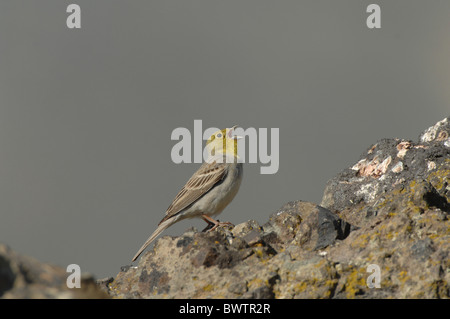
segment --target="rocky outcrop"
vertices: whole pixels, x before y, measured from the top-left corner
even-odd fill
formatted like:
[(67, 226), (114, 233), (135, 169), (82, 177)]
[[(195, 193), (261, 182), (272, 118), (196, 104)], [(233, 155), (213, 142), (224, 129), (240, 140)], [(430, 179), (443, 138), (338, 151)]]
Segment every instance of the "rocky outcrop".
[(428, 184), (427, 188), (430, 192), (425, 199), (429, 205), (448, 211), (448, 203), (450, 196), (450, 191), (448, 187), (448, 171), (450, 156), (450, 119), (446, 118), (427, 130), (419, 136), (419, 142), (396, 139), (384, 139), (371, 146), (362, 155), (357, 163), (341, 172), (327, 183), (321, 205), (329, 209), (336, 211), (352, 210), (356, 218), (361, 218), (363, 214), (358, 214), (355, 209), (360, 206), (368, 208), (374, 208), (385, 199), (383, 195), (397, 195), (397, 190), (412, 186), (416, 190), (411, 183)]
[(421, 134), (418, 142), (396, 139), (384, 139), (369, 147), (355, 164), (344, 170), (328, 182), (321, 205), (300, 201), (291, 202), (281, 207), (263, 226), (252, 220), (232, 228), (201, 234), (192, 228), (179, 237), (164, 236), (157, 241), (153, 250), (144, 254), (137, 266), (126, 266), (105, 288), (114, 298), (448, 298), (450, 273), (449, 249), (450, 245), (450, 223), (448, 217), (450, 210), (450, 117), (441, 121)]
[[(345, 238), (352, 227), (329, 211), (312, 203), (297, 201), (288, 204), (272, 215), (269, 221), (262, 226), (252, 220), (229, 229), (222, 228), (214, 232), (200, 233), (192, 229), (179, 237), (165, 236), (158, 240), (154, 249), (143, 256), (136, 267), (126, 267), (109, 286), (111, 295), (115, 297), (132, 298), (138, 297), (143, 298), (258, 298), (291, 297), (296, 295), (295, 288), (285, 284), (298, 274), (303, 278), (320, 278), (336, 279), (334, 274), (322, 273), (322, 269), (316, 267), (318, 263), (327, 262), (318, 252), (318, 250)], [(334, 286), (328, 283), (319, 289), (321, 293), (332, 292)]]
[(450, 118), (446, 118), (422, 133), (417, 142), (398, 139), (384, 139), (369, 147), (352, 166), (342, 171), (328, 182), (320, 205), (302, 201), (293, 201), (283, 205), (263, 226), (251, 220), (229, 229), (221, 228), (211, 232), (199, 232), (193, 228), (178, 237), (164, 236), (157, 240), (153, 249), (143, 254), (137, 265), (124, 266), (116, 277), (94, 282), (92, 276), (82, 276), (81, 288), (69, 289), (66, 284), (68, 273), (62, 268), (42, 263), (32, 258), (16, 254), (6, 246), (0, 244), (0, 297), (5, 298), (291, 298), (450, 298), (450, 261), (449, 257), (450, 241)]
[(5, 245), (0, 244), (0, 298), (9, 299), (70, 299), (93, 298), (110, 298), (107, 294), (98, 287), (93, 277), (88, 274), (82, 274), (80, 279), (80, 288), (68, 288), (66, 283), (69, 275), (66, 270), (56, 266), (44, 263), (30, 257), (17, 254)]

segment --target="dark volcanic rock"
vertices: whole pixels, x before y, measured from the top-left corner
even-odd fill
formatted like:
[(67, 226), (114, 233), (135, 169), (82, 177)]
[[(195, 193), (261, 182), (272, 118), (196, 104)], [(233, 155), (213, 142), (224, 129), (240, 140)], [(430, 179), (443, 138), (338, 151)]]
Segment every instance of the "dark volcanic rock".
[(63, 269), (53, 265), (42, 263), (30, 257), (20, 255), (11, 250), (5, 245), (0, 244), (0, 297), (7, 299), (25, 298), (42, 299), (54, 298), (58, 299), (87, 298), (108, 298), (109, 296), (99, 288), (91, 275), (81, 275), (81, 279), (80, 288), (76, 288), (68, 289), (66, 281), (69, 274)]
[(448, 179), (450, 175), (448, 169), (450, 158), (450, 119), (446, 118), (428, 129), (420, 135), (420, 142), (416, 143), (412, 141), (396, 139), (384, 139), (368, 148), (361, 156), (359, 161), (351, 167), (344, 170), (327, 183), (321, 205), (333, 211), (341, 212), (348, 208), (358, 214), (357, 218), (361, 219), (363, 214), (357, 213), (355, 207), (365, 207), (369, 215), (375, 214), (379, 203), (384, 201), (386, 196), (403, 189), (410, 188), (416, 195), (419, 202), (424, 199), (427, 207), (436, 207), (450, 213), (450, 192)]
[(265, 231), (271, 233), (278, 234), (281, 241), (285, 242), (289, 242), (294, 239), (301, 245), (304, 250), (316, 250), (321, 249), (333, 244), (338, 239), (342, 240), (346, 238), (350, 232), (351, 228), (350, 224), (342, 220), (334, 213), (322, 207), (312, 203), (300, 201), (294, 201), (286, 204), (270, 217), (269, 222), (263, 226)]
[[(114, 281), (109, 285), (111, 295), (115, 297), (170, 298), (204, 298), (208, 297), (251, 298), (267, 298), (282, 297), (280, 282), (287, 279), (288, 274), (286, 266), (302, 272), (302, 276), (315, 271), (316, 263), (324, 262), (317, 249), (324, 248), (347, 236), (351, 227), (333, 213), (312, 203), (296, 201), (287, 204), (271, 216), (268, 222), (263, 227), (253, 220), (238, 225), (231, 230), (221, 228), (214, 232), (206, 233), (198, 233), (194, 231), (188, 231), (179, 238), (165, 236), (158, 240), (153, 251), (144, 254), (137, 267), (129, 267), (126, 272), (120, 272)], [(293, 260), (304, 258), (310, 261), (297, 266)], [(333, 287), (323, 286), (318, 291), (329, 291)], [(158, 274), (155, 280), (147, 274)], [(328, 274), (324, 272), (323, 277), (327, 278)], [(164, 283), (162, 283), (160, 278), (164, 278)]]
[[(384, 139), (371, 146), (353, 166), (344, 170), (328, 182), (321, 205), (300, 201), (289, 202), (272, 215), (263, 226), (252, 220), (238, 225), (231, 230), (222, 228), (210, 233), (201, 233), (191, 230), (179, 237), (164, 236), (157, 241), (152, 251), (144, 253), (137, 266), (129, 267), (107, 285), (110, 295), (117, 298), (414, 298), (449, 298), (450, 261), (449, 257), (450, 239), (449, 203), (450, 199), (450, 120), (444, 119), (422, 133), (418, 142), (395, 139)], [(369, 288), (369, 283), (379, 284), (379, 288)]]
[(321, 205), (303, 201), (292, 201), (283, 206), (262, 226), (252, 219), (231, 229), (219, 228), (214, 232), (200, 233), (192, 228), (179, 237), (164, 236), (157, 240), (153, 249), (143, 254), (137, 266), (123, 266), (116, 278), (106, 278), (95, 282), (91, 276), (82, 276), (81, 289), (70, 289), (66, 287), (67, 272), (59, 267), (42, 263), (32, 258), (16, 254), (6, 246), (0, 244), (0, 298), (259, 298), (450, 298), (450, 220), (450, 117), (437, 123), (422, 133), (418, 142), (395, 139), (384, 139), (371, 146), (355, 164), (341, 172), (327, 183)]

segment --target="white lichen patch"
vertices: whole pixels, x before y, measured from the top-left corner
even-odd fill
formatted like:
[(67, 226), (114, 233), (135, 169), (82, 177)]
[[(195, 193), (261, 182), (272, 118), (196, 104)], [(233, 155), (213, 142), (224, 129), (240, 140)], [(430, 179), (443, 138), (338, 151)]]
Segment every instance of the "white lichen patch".
[(436, 163), (432, 161), (428, 161), (427, 164), (427, 168), (428, 170), (432, 170), (436, 168)]
[(371, 202), (375, 200), (376, 195), (378, 191), (378, 184), (374, 183), (371, 183), (363, 185), (361, 187), (356, 193), (357, 196), (363, 196), (365, 201), (367, 202)]
[(403, 171), (404, 165), (403, 167), (403, 162), (400, 161), (392, 167), (391, 171), (394, 173), (401, 173), (399, 172)]
[(446, 126), (448, 122), (448, 120), (449, 119), (445, 118), (426, 130), (424, 132), (420, 137), (420, 141), (423, 143), (426, 142), (430, 142), (436, 139), (436, 138), (442, 127)]

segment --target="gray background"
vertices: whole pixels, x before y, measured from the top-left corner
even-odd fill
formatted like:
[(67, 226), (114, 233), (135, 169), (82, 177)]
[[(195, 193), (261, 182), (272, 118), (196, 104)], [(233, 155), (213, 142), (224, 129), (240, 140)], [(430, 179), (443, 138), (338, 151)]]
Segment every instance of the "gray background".
[[(243, 184), (237, 197), (219, 218), (237, 224), (253, 218), (263, 224), (271, 213), (288, 201), (300, 199), (319, 203), (327, 180), (356, 161), (365, 148), (383, 137), (396, 137), (416, 140), (421, 131), (449, 114), (450, 86), (450, 1), (376, 1), (382, 9), (382, 30), (369, 30), (366, 26), (366, 6), (374, 1), (211, 1), (180, 0), (176, 1), (73, 1), (81, 6), (82, 29), (73, 31), (66, 27), (68, 1), (15, 1), (0, 1), (0, 241), (17, 251), (64, 267), (74, 262), (98, 278), (116, 275), (155, 228), (173, 198), (200, 164), (175, 164), (171, 162), (171, 132), (179, 126), (193, 130), (194, 119), (203, 119), (203, 127), (228, 127), (237, 124), (245, 128), (280, 128), (280, 169), (276, 175), (259, 175), (260, 164), (246, 164)], [(163, 235), (178, 235), (191, 226), (203, 229), (202, 220), (187, 220), (165, 231)]]

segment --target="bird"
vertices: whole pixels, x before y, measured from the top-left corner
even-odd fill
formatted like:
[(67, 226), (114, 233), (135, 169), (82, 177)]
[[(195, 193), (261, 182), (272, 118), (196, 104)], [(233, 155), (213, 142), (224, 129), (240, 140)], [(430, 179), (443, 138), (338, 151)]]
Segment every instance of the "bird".
[(172, 225), (186, 218), (191, 218), (200, 217), (208, 224), (204, 231), (214, 231), (217, 227), (230, 226), (235, 226), (229, 222), (220, 222), (212, 218), (221, 213), (234, 198), (239, 190), (243, 176), (243, 165), (237, 153), (237, 140), (243, 137), (235, 136), (236, 125), (231, 128), (222, 129), (216, 132), (207, 139), (205, 147), (208, 155), (206, 160), (181, 189), (167, 209), (164, 217), (159, 223), (157, 228), (142, 246), (135, 255), (132, 260), (133, 263), (149, 245), (166, 229)]

